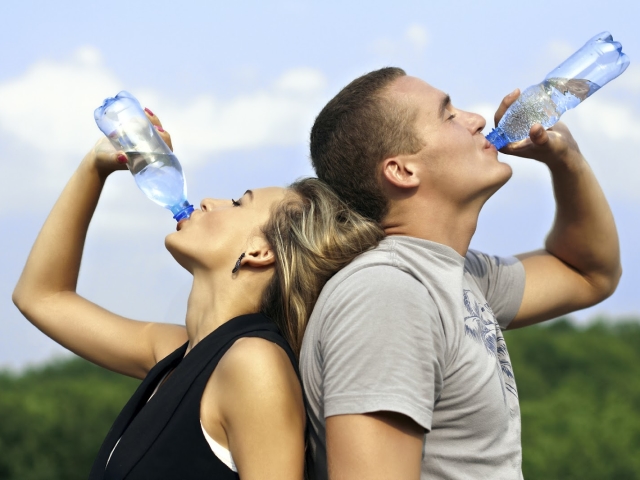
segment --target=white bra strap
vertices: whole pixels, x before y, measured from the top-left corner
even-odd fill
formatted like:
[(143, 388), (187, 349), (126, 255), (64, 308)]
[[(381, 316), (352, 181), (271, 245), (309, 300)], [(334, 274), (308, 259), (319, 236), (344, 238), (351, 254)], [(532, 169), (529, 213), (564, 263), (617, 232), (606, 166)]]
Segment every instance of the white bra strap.
[(222, 446), (213, 439), (206, 431), (201, 420), (200, 422), (201, 428), (204, 436), (212, 451), (216, 456), (222, 462), (233, 471), (237, 473), (237, 469), (232, 457), (231, 452), (227, 449)]

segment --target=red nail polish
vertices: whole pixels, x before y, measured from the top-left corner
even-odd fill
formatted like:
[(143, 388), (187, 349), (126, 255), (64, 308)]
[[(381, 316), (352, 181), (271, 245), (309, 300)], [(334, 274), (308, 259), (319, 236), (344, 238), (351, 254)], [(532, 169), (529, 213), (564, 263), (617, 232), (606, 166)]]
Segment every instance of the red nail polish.
[(160, 126), (156, 126), (156, 129), (160, 132), (165, 132), (165, 130)]
[(150, 116), (154, 116), (154, 113), (149, 109), (145, 107), (144, 109)]
[(119, 154), (117, 157), (118, 164), (119, 163), (124, 164), (128, 161), (126, 156), (123, 154)]

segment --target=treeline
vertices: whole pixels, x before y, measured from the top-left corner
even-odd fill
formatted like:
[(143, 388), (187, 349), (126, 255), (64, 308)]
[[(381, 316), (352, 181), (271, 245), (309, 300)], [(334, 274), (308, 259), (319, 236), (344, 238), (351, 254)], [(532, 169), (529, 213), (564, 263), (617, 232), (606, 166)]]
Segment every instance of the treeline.
[(533, 327), (507, 332), (505, 336), (515, 372), (519, 393), (522, 416), (523, 468), (525, 480), (574, 479), (614, 480), (640, 479), (640, 320), (611, 324), (604, 321), (592, 323), (589, 327), (580, 330), (564, 319), (545, 326)]
[[(564, 319), (545, 326), (533, 327), (506, 333), (508, 347), (516, 375), (522, 412), (523, 469), (525, 480), (579, 480), (640, 479), (640, 320), (614, 323), (597, 322), (580, 329)], [(86, 479), (95, 455), (112, 422), (137, 385), (137, 381), (108, 372), (79, 359), (70, 359), (28, 371), (18, 376), (0, 372), (0, 480), (63, 480)]]
[(18, 377), (7, 373), (0, 374), (0, 480), (86, 480), (97, 452), (112, 423), (139, 383), (135, 380), (112, 373), (78, 358), (73, 358), (26, 372)]

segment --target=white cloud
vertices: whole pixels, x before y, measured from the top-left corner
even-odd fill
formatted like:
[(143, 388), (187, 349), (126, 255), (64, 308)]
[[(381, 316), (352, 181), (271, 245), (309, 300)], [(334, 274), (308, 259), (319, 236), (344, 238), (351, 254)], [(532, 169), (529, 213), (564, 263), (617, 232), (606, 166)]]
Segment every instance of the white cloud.
[(319, 71), (308, 68), (299, 68), (287, 71), (270, 86), (254, 92), (243, 94), (228, 100), (222, 101), (209, 94), (203, 94), (182, 105), (177, 105), (157, 97), (158, 109), (169, 127), (173, 138), (177, 139), (176, 148), (188, 155), (192, 164), (206, 159), (209, 154), (231, 150), (249, 149), (266, 146), (285, 146), (305, 143), (314, 118), (322, 105), (326, 83), (325, 77)]
[[(0, 83), (0, 135), (4, 142), (0, 149), (0, 157), (5, 157), (15, 175), (0, 181), (2, 187), (0, 211), (9, 207), (7, 202), (28, 187), (41, 197), (60, 189), (84, 154), (101, 134), (94, 122), (93, 112), (106, 96), (113, 95), (123, 88), (119, 79), (104, 65), (100, 52), (92, 47), (82, 47), (66, 60), (56, 62), (45, 60), (33, 64), (23, 75)], [(327, 82), (324, 74), (311, 68), (293, 68), (285, 72), (270, 85), (227, 99), (220, 99), (207, 91), (179, 104), (171, 100), (171, 96), (150, 89), (140, 88), (133, 93), (160, 116), (171, 133), (179, 155), (189, 159), (192, 169), (213, 153), (262, 147), (299, 145), (306, 143), (314, 117), (321, 107)], [(21, 158), (16, 159), (16, 152), (22, 152)], [(112, 204), (108, 197), (104, 202)]]
[(386, 57), (403, 55), (409, 52), (414, 53), (422, 53), (428, 45), (429, 41), (428, 31), (422, 26), (418, 24), (412, 24), (400, 35), (394, 38), (384, 37), (379, 38), (372, 42), (371, 47), (372, 52), (379, 56)]
[(574, 53), (577, 49), (568, 42), (560, 40), (554, 40), (549, 43), (547, 47), (547, 53), (546, 57), (550, 60), (555, 60), (558, 65), (565, 60)]
[(636, 64), (630, 64), (624, 73), (614, 80), (616, 88), (620, 88), (632, 93), (636, 94), (640, 94), (640, 66)]
[(635, 142), (639, 140), (640, 128), (640, 114), (633, 109), (627, 104), (623, 104), (619, 102), (597, 96), (592, 96), (579, 107), (580, 111), (575, 113), (575, 122), (588, 134), (596, 134), (604, 136), (606, 140), (615, 141), (628, 141)]
[(409, 27), (405, 32), (404, 36), (407, 41), (418, 51), (423, 51), (428, 44), (428, 35), (427, 31), (422, 25), (414, 24)]
[[(322, 72), (309, 68), (295, 68), (285, 72), (270, 86), (226, 100), (207, 93), (196, 96), (182, 104), (176, 104), (157, 92), (143, 88), (134, 93), (147, 104), (151, 103), (163, 119), (172, 126), (172, 134), (194, 153), (206, 154), (219, 151), (277, 145), (289, 145), (304, 142), (326, 85), (326, 80)], [(92, 47), (85, 47), (76, 51), (71, 59), (65, 62), (42, 61), (35, 64), (22, 76), (0, 84), (0, 128), (20, 141), (47, 153), (82, 154), (88, 148), (85, 139), (95, 139), (99, 135), (91, 113), (106, 96), (115, 94), (121, 87), (121, 82), (103, 64), (99, 51)]]
[(116, 93), (119, 89), (120, 83), (111, 72), (104, 68), (99, 51), (91, 47), (85, 47), (77, 50), (68, 61), (62, 62), (41, 61), (34, 64), (22, 76), (0, 84), (0, 128), (20, 141), (34, 147), (48, 155), (41, 156), (43, 163), (54, 164), (56, 153), (81, 155), (87, 148), (87, 143), (98, 137), (99, 132), (93, 120), (93, 111), (101, 102), (107, 93)]

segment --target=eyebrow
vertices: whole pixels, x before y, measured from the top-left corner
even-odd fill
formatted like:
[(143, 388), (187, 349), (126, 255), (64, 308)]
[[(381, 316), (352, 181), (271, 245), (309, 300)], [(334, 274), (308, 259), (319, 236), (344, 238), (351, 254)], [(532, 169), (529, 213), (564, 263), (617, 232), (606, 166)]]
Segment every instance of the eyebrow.
[(443, 118), (445, 114), (446, 109), (450, 106), (451, 102), (451, 97), (447, 94), (443, 98), (440, 103), (439, 110), (439, 118)]
[(243, 195), (243, 196), (248, 194), (250, 197), (252, 202), (254, 198), (254, 196), (253, 191), (249, 189), (250, 190), (246, 190), (244, 194)]

